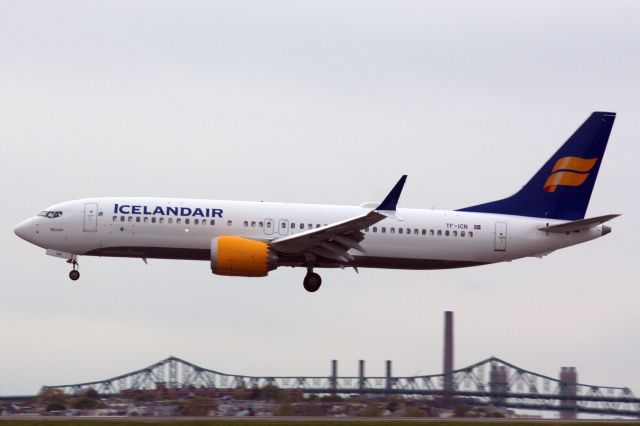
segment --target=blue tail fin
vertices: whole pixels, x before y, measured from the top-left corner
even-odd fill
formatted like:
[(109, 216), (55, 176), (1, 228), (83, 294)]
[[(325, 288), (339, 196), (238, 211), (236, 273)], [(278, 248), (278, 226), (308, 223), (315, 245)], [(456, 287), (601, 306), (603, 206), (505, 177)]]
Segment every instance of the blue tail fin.
[(510, 197), (500, 200), (461, 209), (459, 211), (494, 213), (566, 220), (574, 220), (583, 219), (588, 205), (615, 118), (615, 113), (605, 112), (594, 112), (574, 133), (519, 192)]

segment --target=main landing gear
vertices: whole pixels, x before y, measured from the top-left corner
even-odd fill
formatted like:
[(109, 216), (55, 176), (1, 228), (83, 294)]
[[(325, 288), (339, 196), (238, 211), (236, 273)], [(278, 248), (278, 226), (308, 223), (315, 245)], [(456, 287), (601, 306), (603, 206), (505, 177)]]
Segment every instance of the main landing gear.
[(314, 292), (318, 290), (321, 286), (322, 280), (319, 274), (313, 272), (313, 268), (308, 268), (308, 272), (303, 281), (303, 285), (305, 289), (309, 292)]
[(78, 280), (80, 278), (80, 274), (78, 270), (79, 267), (76, 256), (75, 256), (68, 260), (67, 259), (67, 263), (71, 264), (73, 268), (69, 273), (69, 278), (74, 281)]

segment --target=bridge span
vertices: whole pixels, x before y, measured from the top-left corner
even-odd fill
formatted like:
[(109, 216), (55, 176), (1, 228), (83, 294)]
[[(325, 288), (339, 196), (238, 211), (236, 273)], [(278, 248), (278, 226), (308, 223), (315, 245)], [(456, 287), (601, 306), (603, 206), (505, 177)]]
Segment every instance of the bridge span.
[(229, 374), (205, 368), (175, 357), (170, 357), (148, 367), (104, 380), (83, 383), (42, 387), (60, 389), (70, 395), (77, 395), (92, 389), (105, 396), (117, 395), (123, 392), (134, 390), (152, 390), (160, 386), (171, 389), (209, 388), (221, 391), (243, 388), (261, 388), (267, 386), (275, 386), (282, 389), (298, 390), (306, 394), (379, 395), (404, 395), (416, 398), (427, 398), (439, 403), (449, 400), (453, 403), (462, 403), (472, 406), (488, 405), (520, 409), (541, 410), (552, 410), (573, 413), (584, 413), (640, 417), (640, 401), (629, 388), (593, 385), (565, 381), (527, 370), (495, 357), (489, 358), (452, 372), (451, 386), (444, 386), (448, 382), (447, 373), (416, 376), (392, 376), (391, 362), (387, 361), (386, 376), (364, 376), (364, 361), (360, 362), (360, 374), (356, 376), (337, 376), (337, 362), (333, 361), (330, 376), (257, 376)]

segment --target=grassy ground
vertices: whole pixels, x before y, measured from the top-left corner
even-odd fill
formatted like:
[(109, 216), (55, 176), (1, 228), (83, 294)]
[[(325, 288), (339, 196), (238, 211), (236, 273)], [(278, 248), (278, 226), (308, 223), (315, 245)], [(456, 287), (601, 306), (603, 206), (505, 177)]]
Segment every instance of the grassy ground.
[(441, 420), (419, 419), (413, 420), (339, 419), (328, 418), (324, 419), (193, 419), (174, 420), (172, 419), (162, 420), (146, 418), (132, 419), (116, 419), (112, 418), (98, 419), (75, 418), (71, 419), (55, 419), (51, 418), (43, 419), (0, 419), (0, 426), (16, 425), (21, 426), (76, 426), (80, 425), (95, 426), (115, 425), (128, 426), (152, 425), (165, 426), (252, 426), (260, 425), (275, 426), (285, 426), (289, 425), (298, 426), (304, 425), (321, 426), (336, 424), (343, 426), (385, 425), (394, 426), (414, 426), (418, 423), (425, 423), (436, 426), (465, 426), (481, 424), (485, 426), (498, 426), (531, 424), (535, 423), (588, 426), (595, 426), (629, 424), (634, 424), (634, 422), (625, 421), (571, 422), (561, 422), (552, 420), (538, 421), (528, 421), (522, 420), (516, 421), (507, 419), (498, 421), (494, 420)]

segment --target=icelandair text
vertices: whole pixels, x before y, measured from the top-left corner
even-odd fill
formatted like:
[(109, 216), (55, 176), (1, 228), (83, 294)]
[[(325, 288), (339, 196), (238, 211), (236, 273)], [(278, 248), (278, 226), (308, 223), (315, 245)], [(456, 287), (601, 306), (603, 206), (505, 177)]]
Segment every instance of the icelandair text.
[(124, 205), (114, 204), (114, 213), (129, 215), (155, 215), (178, 216), (203, 217), (210, 218), (218, 217), (222, 218), (223, 209), (179, 207), (168, 207), (157, 206), (153, 207), (144, 205)]

